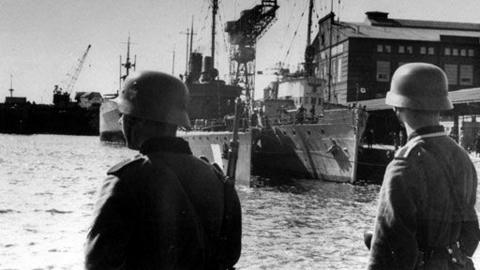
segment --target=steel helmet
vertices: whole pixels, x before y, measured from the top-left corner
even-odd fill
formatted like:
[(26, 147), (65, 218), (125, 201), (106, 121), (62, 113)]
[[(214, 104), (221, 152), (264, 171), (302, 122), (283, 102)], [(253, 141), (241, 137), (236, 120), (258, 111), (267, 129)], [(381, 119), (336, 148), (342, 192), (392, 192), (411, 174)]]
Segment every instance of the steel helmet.
[(189, 91), (185, 84), (180, 80), (170, 75), (161, 72), (153, 71), (141, 71), (143, 72), (134, 73), (128, 77), (124, 86), (120, 94), (119, 107), (119, 111), (124, 114), (136, 117), (190, 128), (190, 121), (186, 110), (189, 96)]
[(453, 109), (453, 106), (448, 97), (448, 83), (446, 75), (440, 68), (432, 64), (424, 63), (409, 63), (403, 65), (396, 70), (393, 75), (390, 89), (387, 93), (386, 98), (386, 104), (396, 107), (430, 111), (441, 111)]

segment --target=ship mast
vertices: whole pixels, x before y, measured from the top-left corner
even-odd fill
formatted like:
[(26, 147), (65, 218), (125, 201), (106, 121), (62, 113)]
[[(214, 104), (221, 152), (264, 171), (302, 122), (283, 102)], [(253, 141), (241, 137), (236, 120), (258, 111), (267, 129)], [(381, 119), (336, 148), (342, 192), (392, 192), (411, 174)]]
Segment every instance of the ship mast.
[(211, 43), (211, 53), (212, 69), (214, 68), (215, 64), (215, 34), (216, 20), (216, 16), (218, 8), (218, 0), (212, 0), (212, 24)]
[[(130, 44), (131, 46), (130, 38), (130, 34), (129, 34), (127, 42), (127, 50), (126, 59), (125, 63), (122, 63), (122, 58), (120, 54), (120, 68), (119, 73), (120, 71), (119, 85), (119, 89), (123, 88), (122, 87), (122, 81), (125, 81), (129, 74), (131, 68), (133, 68), (135, 72), (136, 68), (136, 54), (134, 57), (134, 62), (132, 63), (130, 59)], [(125, 69), (125, 73), (123, 76), (122, 73), (122, 65)]]
[(190, 57), (192, 53), (193, 49), (193, 36), (197, 34), (195, 32), (194, 34), (193, 21), (194, 17), (192, 15), (191, 27), (186, 29), (186, 32), (181, 32), (181, 34), (185, 34), (186, 36), (186, 52), (185, 67), (185, 71), (184, 75), (186, 79), (188, 75), (189, 77), (189, 67)]
[[(121, 76), (121, 78), (124, 82), (127, 77), (128, 77), (130, 69), (133, 68), (135, 72), (136, 64), (136, 55), (134, 56), (134, 60), (133, 64), (130, 60), (130, 46), (131, 44), (130, 39), (130, 35), (128, 36), (127, 45), (127, 50), (126, 59), (125, 63), (121, 63), (121, 67), (122, 65), (125, 69), (125, 75)], [(121, 60), (121, 55), (120, 57), (120, 62)]]
[(305, 66), (304, 66), (306, 74), (309, 77), (313, 75), (313, 63), (314, 53), (313, 48), (311, 45), (311, 37), (312, 19), (312, 15), (314, 3), (313, 0), (310, 0), (309, 3), (308, 23), (307, 26), (307, 37), (306, 48), (304, 58), (305, 56)]
[(12, 84), (13, 79), (13, 75), (11, 73), (10, 78), (10, 89), (7, 91), (10, 91), (10, 97), (13, 97), (13, 90), (14, 92), (13, 86), (13, 82)]
[(307, 46), (309, 46), (311, 42), (311, 36), (312, 20), (313, 2), (313, 0), (310, 0), (309, 3), (309, 12), (308, 16), (307, 37)]
[(184, 74), (185, 78), (187, 77), (188, 73), (189, 54), (189, 37), (190, 33), (188, 28), (187, 27), (186, 32), (183, 32), (181, 33), (186, 35), (186, 47), (185, 52), (186, 56), (185, 61), (185, 72)]
[(189, 57), (192, 53), (193, 42), (194, 28), (194, 16), (192, 16), (191, 26), (190, 31), (190, 42), (189, 53)]

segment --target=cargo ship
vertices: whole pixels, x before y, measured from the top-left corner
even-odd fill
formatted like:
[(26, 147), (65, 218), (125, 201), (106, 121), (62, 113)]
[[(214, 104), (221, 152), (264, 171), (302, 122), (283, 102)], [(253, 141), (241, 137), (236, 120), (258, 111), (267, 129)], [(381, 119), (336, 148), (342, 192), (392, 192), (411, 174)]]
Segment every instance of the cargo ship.
[(38, 104), (28, 101), (26, 97), (16, 97), (14, 96), (6, 97), (4, 103), (0, 103), (0, 133), (25, 134), (54, 134), (77, 135), (98, 135), (98, 129), (99, 125), (98, 121), (99, 109), (101, 97), (100, 93), (94, 92), (77, 92), (76, 97), (76, 101), (71, 101), (69, 93), (53, 93), (53, 104)]
[(78, 60), (72, 75), (68, 74), (68, 82), (64, 85), (56, 85), (53, 87), (52, 104), (38, 104), (28, 101), (26, 97), (22, 97), (14, 96), (13, 79), (13, 74), (10, 78), (10, 96), (7, 96), (4, 103), (0, 103), (0, 133), (28, 134), (57, 134), (80, 135), (98, 135), (99, 122), (98, 124), (99, 107), (102, 101), (102, 97), (100, 93), (96, 92), (76, 92), (73, 101), (71, 97), (76, 82), (79, 76), (91, 45), (88, 45), (86, 49)]

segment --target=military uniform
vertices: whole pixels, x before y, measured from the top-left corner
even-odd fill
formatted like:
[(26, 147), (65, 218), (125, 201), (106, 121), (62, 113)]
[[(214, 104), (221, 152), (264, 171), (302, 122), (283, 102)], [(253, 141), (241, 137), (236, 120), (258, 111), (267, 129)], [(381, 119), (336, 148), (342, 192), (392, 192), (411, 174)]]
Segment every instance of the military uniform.
[(88, 235), (86, 263), (86, 269), (226, 269), (233, 266), (240, 256), (241, 242), (241, 213), (239, 199), (231, 183), (225, 183), (213, 166), (193, 156), (187, 142), (179, 138), (166, 137), (147, 140), (140, 149), (141, 155), (132, 160), (117, 165), (108, 171), (108, 176), (102, 188), (93, 225)]
[(371, 250), (368, 269), (472, 269), (470, 268), (453, 268), (464, 263), (471, 266), (471, 261), (468, 257), (472, 256), (478, 244), (480, 237), (480, 233), (475, 206), (477, 186), (477, 177), (475, 169), (467, 153), (445, 134), (442, 126), (432, 126), (419, 129), (410, 135), (407, 144), (396, 152), (395, 157), (387, 167), (380, 194), (374, 234), (371, 245)]

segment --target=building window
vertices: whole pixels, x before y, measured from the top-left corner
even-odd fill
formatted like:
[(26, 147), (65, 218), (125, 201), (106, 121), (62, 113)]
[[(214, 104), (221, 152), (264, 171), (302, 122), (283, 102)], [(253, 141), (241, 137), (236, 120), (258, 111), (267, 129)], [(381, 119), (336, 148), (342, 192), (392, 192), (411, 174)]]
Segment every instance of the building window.
[(324, 64), (320, 66), (319, 73), (318, 77), (321, 79), (323, 79), (327, 80), (327, 66), (328, 65)]
[(398, 49), (398, 53), (402, 54), (405, 53), (405, 47), (403, 45), (399, 45)]
[(343, 43), (336, 46), (332, 47), (332, 56), (333, 56), (343, 53), (343, 44)]
[(377, 81), (384, 82), (388, 82), (390, 79), (390, 62), (386, 61), (377, 61), (377, 70), (376, 77)]
[(331, 81), (335, 83), (337, 78), (337, 58), (335, 58), (331, 60), (331, 67), (330, 71), (331, 73), (330, 75)]
[(468, 49), (468, 55), (469, 57), (473, 57), (474, 55), (474, 49)]
[(447, 76), (449, 83), (449, 85), (457, 85), (458, 83), (458, 66), (453, 64), (445, 64), (444, 67), (445, 72)]
[(430, 55), (434, 55), (435, 53), (435, 48), (433, 47), (429, 47), (428, 50), (428, 54)]
[(337, 82), (343, 81), (342, 80), (342, 60), (340, 57), (338, 60), (337, 69), (338, 67), (337, 76)]
[(413, 54), (413, 47), (411, 46), (407, 46), (406, 49), (407, 53), (409, 54)]
[(391, 45), (387, 45), (379, 44), (377, 46), (377, 52), (382, 53), (382, 52), (385, 53), (391, 53)]
[(420, 54), (426, 54), (427, 52), (426, 47), (422, 46), (421, 48), (420, 46)]
[(449, 56), (451, 55), (451, 49), (449, 48), (445, 48), (444, 53), (444, 55)]
[(467, 50), (465, 49), (461, 49), (460, 51), (460, 55), (463, 56), (467, 56)]
[(459, 53), (457, 48), (453, 48), (452, 51), (452, 55), (454, 56), (458, 56)]
[(471, 65), (460, 65), (460, 85), (469, 85), (467, 86), (473, 85), (473, 66)]
[(327, 57), (327, 53), (324, 51), (323, 50), (320, 54), (320, 59), (326, 59)]

